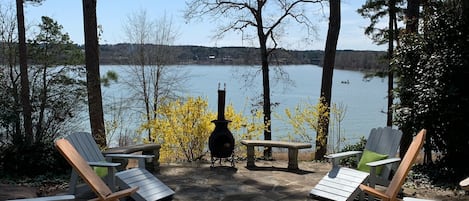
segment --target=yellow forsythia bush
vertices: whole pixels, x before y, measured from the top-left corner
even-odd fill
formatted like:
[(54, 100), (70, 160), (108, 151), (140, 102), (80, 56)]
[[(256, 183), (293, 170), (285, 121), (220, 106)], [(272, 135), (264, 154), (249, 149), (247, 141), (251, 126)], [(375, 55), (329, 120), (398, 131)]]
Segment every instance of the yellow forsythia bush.
[[(141, 125), (141, 131), (150, 129), (152, 138), (155, 139), (157, 143), (161, 144), (160, 157), (160, 161), (165, 162), (179, 160), (194, 161), (203, 157), (208, 152), (208, 141), (210, 134), (214, 131), (215, 126), (211, 121), (216, 119), (216, 113), (212, 112), (208, 110), (208, 101), (200, 97), (188, 97), (186, 101), (177, 100), (164, 105), (160, 105), (157, 111), (155, 111), (157, 117), (146, 124)], [(235, 112), (233, 107), (230, 103), (225, 110), (225, 119), (233, 121), (228, 124), (230, 130), (236, 138), (245, 134), (238, 135), (237, 133), (241, 133), (248, 123), (245, 117), (240, 113)]]
[(312, 142), (313, 140), (311, 133), (313, 131), (319, 134), (319, 139), (323, 140), (324, 135), (321, 129), (318, 125), (318, 120), (321, 114), (327, 116), (329, 115), (326, 105), (322, 104), (322, 101), (317, 101), (319, 102), (315, 105), (308, 103), (299, 103), (293, 110), (293, 111), (288, 108), (285, 109), (284, 114), (285, 118), (282, 118), (282, 116), (277, 116), (281, 119), (288, 124), (292, 126), (293, 133), (288, 133), (288, 141), (295, 141)]

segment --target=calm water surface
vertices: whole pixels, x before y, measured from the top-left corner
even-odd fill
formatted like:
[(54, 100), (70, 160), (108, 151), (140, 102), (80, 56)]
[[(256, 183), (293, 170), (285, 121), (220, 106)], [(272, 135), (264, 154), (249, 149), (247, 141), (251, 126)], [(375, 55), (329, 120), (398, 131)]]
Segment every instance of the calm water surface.
[[(335, 70), (333, 79), (332, 98), (333, 103), (345, 105), (346, 109), (345, 117), (341, 124), (341, 136), (345, 137), (347, 143), (353, 143), (361, 136), (367, 136), (371, 128), (386, 126), (386, 117), (385, 113), (387, 102), (387, 78), (375, 78), (368, 80), (363, 79), (364, 74), (355, 71)], [(188, 96), (201, 96), (209, 100), (209, 107), (212, 111), (217, 112), (217, 93), (219, 82), (222, 86), (226, 83), (226, 103), (234, 105), (235, 109), (249, 115), (251, 100), (259, 97), (262, 92), (262, 84), (259, 69), (247, 66), (223, 66), (188, 65), (179, 67), (181, 71), (191, 76), (185, 86), (185, 92), (181, 95)], [(273, 108), (273, 113), (283, 115), (285, 107), (292, 109), (297, 105), (304, 102), (317, 103), (320, 91), (322, 71), (320, 67), (313, 65), (291, 65), (282, 67), (288, 74), (293, 83), (287, 86), (283, 83), (275, 82), (273, 77), (271, 83), (271, 101), (280, 104)], [(103, 87), (103, 93), (105, 108), (115, 102), (132, 96), (131, 92), (123, 83), (125, 79), (130, 77), (125, 69), (129, 66), (101, 66), (101, 73), (103, 74), (110, 70), (117, 72), (120, 78), (120, 82), (109, 87)], [(274, 139), (284, 136), (291, 131), (287, 125), (273, 116), (272, 129)], [(130, 132), (138, 126), (141, 117), (135, 113), (124, 115), (129, 119), (125, 122)], [(247, 88), (242, 72), (258, 73), (257, 79), (249, 83)], [(111, 112), (106, 112), (106, 119), (112, 118)], [(316, 134), (312, 132), (313, 138)]]

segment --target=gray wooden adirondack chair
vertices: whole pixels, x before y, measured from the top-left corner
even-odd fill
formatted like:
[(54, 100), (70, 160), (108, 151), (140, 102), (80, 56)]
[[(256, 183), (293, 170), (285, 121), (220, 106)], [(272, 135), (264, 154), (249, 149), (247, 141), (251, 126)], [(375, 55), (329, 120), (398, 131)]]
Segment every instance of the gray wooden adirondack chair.
[(130, 188), (123, 189), (116, 192), (111, 190), (93, 170), (89, 164), (69, 141), (65, 139), (60, 139), (55, 142), (56, 147), (60, 153), (67, 161), (72, 167), (91, 188), (97, 197), (90, 200), (109, 201), (116, 201), (122, 198), (127, 197), (135, 193), (139, 188), (138, 186)]
[[(325, 157), (330, 159), (332, 163), (332, 170), (320, 180), (320, 182), (311, 190), (310, 195), (314, 197), (315, 196), (323, 197), (334, 200), (353, 200), (360, 192), (358, 186), (362, 183), (366, 183), (370, 186), (380, 185), (387, 186), (390, 181), (391, 175), (395, 170), (400, 159), (397, 155), (402, 135), (402, 131), (389, 127), (385, 127), (381, 128), (373, 128), (371, 131), (366, 144), (365, 149), (378, 153), (388, 155), (387, 159), (366, 163), (370, 168), (370, 173), (360, 171), (353, 168), (349, 168), (340, 166), (340, 160), (346, 157), (356, 157), (357, 164), (363, 151), (353, 151), (331, 154)], [(380, 174), (376, 174), (376, 168), (381, 166), (382, 168)]]
[[(69, 135), (66, 138), (92, 167), (103, 167), (107, 168), (108, 173), (105, 178), (106, 182), (112, 191), (115, 191), (115, 175), (116, 169), (121, 163), (114, 163), (110, 162), (115, 155), (108, 155), (104, 156), (95, 141), (91, 134), (86, 132), (77, 132)], [(75, 170), (72, 170), (71, 180), (69, 186), (69, 194), (75, 194), (78, 189), (78, 182), (79, 176)], [(129, 154), (125, 155), (119, 154), (118, 157), (121, 158), (130, 158), (139, 159), (139, 167), (145, 167), (144, 159), (154, 157), (150, 155), (141, 155)], [(108, 160), (105, 160), (107, 156)]]
[[(404, 156), (390, 182), (390, 183), (386, 189), (377, 189), (368, 185), (360, 184), (359, 188), (364, 192), (369, 195), (375, 197), (380, 200), (390, 201), (397, 200), (398, 193), (400, 192), (410, 170), (415, 162), (417, 157), (421, 150), (425, 141), (426, 129), (422, 129), (414, 138), (408, 148)], [(403, 200), (423, 200), (421, 199), (412, 198), (408, 197)]]
[[(97, 167), (107, 167), (107, 174), (104, 178), (107, 184), (113, 192), (115, 191), (117, 186), (121, 188), (135, 187), (138, 184), (140, 188), (136, 193), (131, 196), (135, 200), (158, 200), (172, 195), (175, 193), (169, 187), (164, 184), (153, 175), (145, 169), (145, 159), (153, 159), (153, 155), (121, 154), (109, 154), (103, 155), (97, 144), (91, 134), (86, 132), (78, 132), (68, 135), (66, 138), (75, 148), (78, 152), (87, 161), (90, 166)], [(117, 158), (138, 159), (138, 168), (133, 168), (133, 171), (126, 170), (116, 173), (116, 167), (120, 165), (120, 163), (113, 163), (111, 158)], [(72, 170), (72, 173), (69, 185), (69, 194), (76, 194), (78, 189), (78, 182), (79, 176), (75, 170)], [(139, 178), (139, 183), (131, 180), (132, 177)], [(159, 192), (159, 194), (153, 195), (148, 193), (147, 191), (155, 192)], [(116, 179), (119, 185), (116, 185)], [(149, 189), (149, 185), (152, 189)]]

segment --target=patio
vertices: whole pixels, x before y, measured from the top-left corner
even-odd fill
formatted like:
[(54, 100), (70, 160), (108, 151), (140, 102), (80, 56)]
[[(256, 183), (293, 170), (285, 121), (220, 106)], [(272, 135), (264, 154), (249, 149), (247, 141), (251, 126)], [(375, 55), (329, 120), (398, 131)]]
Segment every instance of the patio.
[[(300, 161), (299, 166), (300, 170), (293, 172), (287, 170), (287, 165), (284, 160), (270, 161), (261, 160), (256, 162), (257, 168), (251, 169), (247, 169), (245, 160), (237, 161), (235, 168), (231, 167), (230, 162), (224, 162), (221, 166), (217, 162), (215, 168), (210, 167), (211, 163), (208, 161), (193, 163), (162, 163), (160, 173), (155, 175), (176, 192), (172, 200), (177, 201), (210, 200), (231, 201), (240, 200), (247, 201), (251, 200), (260, 201), (286, 200), (291, 201), (311, 201), (316, 199), (309, 197), (309, 193), (314, 185), (328, 172), (331, 167), (329, 163), (325, 163), (306, 161)], [(460, 191), (456, 192), (449, 190), (436, 190), (431, 187), (422, 186), (416, 189), (408, 188), (404, 187), (404, 194), (407, 196), (440, 200), (464, 200), (469, 201), (469, 196)], [(93, 197), (93, 193), (78, 195), (77, 200), (86, 200)], [(66, 193), (66, 189), (56, 193), (61, 194)], [(1, 192), (5, 189), (0, 188), (0, 194), (9, 192)]]
[[(275, 200), (302, 201), (308, 201), (317, 200), (310, 197), (309, 193), (314, 185), (329, 171), (331, 167), (329, 163), (299, 161), (299, 170), (292, 172), (287, 169), (287, 165), (284, 160), (270, 161), (260, 160), (256, 162), (257, 167), (253, 169), (246, 169), (246, 160), (242, 160), (236, 162), (236, 166), (234, 169), (229, 162), (223, 162), (220, 166), (217, 162), (214, 168), (210, 167), (211, 163), (208, 161), (192, 163), (174, 163), (168, 164), (162, 163), (160, 173), (155, 175), (176, 192), (172, 200), (177, 201), (211, 200), (230, 201), (271, 201)], [(424, 198), (439, 200), (469, 200), (469, 195), (457, 194), (451, 191), (434, 191), (431, 189), (415, 189), (405, 188), (404, 191), (405, 196)]]

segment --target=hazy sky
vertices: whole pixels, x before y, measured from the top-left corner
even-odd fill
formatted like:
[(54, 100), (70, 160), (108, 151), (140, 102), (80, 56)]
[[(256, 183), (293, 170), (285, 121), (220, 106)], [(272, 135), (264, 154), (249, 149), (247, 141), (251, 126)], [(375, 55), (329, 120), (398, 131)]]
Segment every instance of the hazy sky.
[[(257, 43), (248, 42), (242, 39), (241, 34), (232, 33), (220, 40), (214, 40), (212, 37), (216, 28), (213, 22), (207, 19), (203, 21), (192, 21), (187, 24), (183, 17), (183, 11), (185, 8), (185, 0), (98, 0), (97, 5), (97, 12), (98, 24), (102, 26), (103, 33), (100, 44), (113, 44), (125, 42), (126, 37), (123, 25), (128, 16), (145, 10), (150, 18), (154, 20), (161, 18), (165, 15), (171, 17), (173, 22), (179, 33), (174, 45), (194, 45), (223, 47), (224, 46), (257, 46)], [(83, 34), (83, 27), (82, 4), (82, 0), (46, 0), (40, 5), (34, 5), (27, 3), (25, 7), (25, 17), (28, 24), (32, 26), (40, 23), (40, 16), (49, 16), (63, 26), (63, 31), (68, 33), (74, 43), (83, 44), (84, 39)], [(367, 19), (362, 18), (356, 11), (366, 0), (342, 0), (341, 10), (342, 18), (341, 29), (338, 44), (338, 49), (373, 50), (385, 50), (387, 46), (376, 46), (368, 37), (363, 34), (364, 27), (369, 23)], [(294, 31), (288, 32), (281, 42), (280, 46), (287, 49), (316, 50), (324, 50), (328, 23), (327, 19), (328, 15), (328, 4), (324, 3), (322, 9), (320, 4), (315, 5), (313, 20), (317, 29), (316, 36), (311, 44), (307, 44), (303, 43), (299, 40), (293, 41), (296, 36)], [(0, 0), (3, 5), (14, 4), (14, 0)]]

